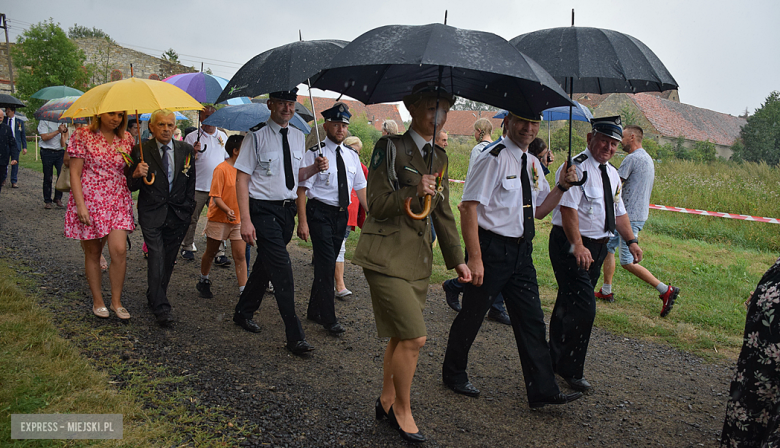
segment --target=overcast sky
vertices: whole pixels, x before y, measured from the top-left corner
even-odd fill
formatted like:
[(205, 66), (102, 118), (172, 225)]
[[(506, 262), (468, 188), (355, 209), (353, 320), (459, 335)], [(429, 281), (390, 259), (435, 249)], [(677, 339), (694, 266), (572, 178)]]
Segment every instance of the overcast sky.
[(305, 40), (326, 39), (350, 40), (375, 27), (392, 24), (417, 25), (444, 21), (444, 11), (448, 10), (448, 26), (493, 32), (509, 40), (520, 34), (536, 30), (570, 25), (572, 7), (576, 13), (575, 25), (610, 29), (632, 35), (654, 51), (678, 82), (681, 102), (734, 115), (759, 108), (771, 91), (780, 89), (780, 0), (706, 1), (662, 0), (530, 1), (508, 0), (428, 0), (362, 1), (344, 0), (337, 2), (243, 0), (231, 1), (138, 1), (108, 2), (104, 0), (79, 1), (27, 0), (6, 3), (0, 9), (7, 17), (12, 42), (28, 25), (52, 18), (66, 31), (74, 24), (102, 29), (120, 45), (158, 56), (168, 48), (175, 48), (184, 64), (199, 68), (201, 61), (216, 74), (229, 79), (242, 64), (265, 50), (297, 40), (299, 28)]

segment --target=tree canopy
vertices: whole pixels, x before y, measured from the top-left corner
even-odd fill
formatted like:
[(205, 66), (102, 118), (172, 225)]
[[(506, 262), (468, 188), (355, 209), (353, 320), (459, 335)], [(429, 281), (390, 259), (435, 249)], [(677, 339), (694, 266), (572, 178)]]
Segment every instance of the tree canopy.
[(60, 26), (50, 19), (31, 26), (18, 36), (16, 45), (12, 50), (13, 63), (18, 69), (16, 86), (22, 99), (31, 102), (30, 106), (37, 108), (44, 102), (40, 100), (30, 100), (30, 95), (43, 88), (51, 86), (63, 85), (83, 90), (87, 90), (90, 74), (85, 66), (86, 56), (67, 36)]
[(68, 37), (72, 39), (85, 38), (101, 38), (113, 43), (113, 41), (108, 34), (101, 30), (95, 27), (91, 29), (85, 26), (81, 26), (75, 23), (74, 26), (69, 28), (68, 33)]
[(169, 61), (176, 63), (179, 63), (179, 56), (177, 52), (172, 48), (167, 49), (162, 55), (162, 58)]
[(747, 118), (747, 123), (742, 129), (740, 134), (742, 142), (733, 146), (734, 153), (733, 159), (755, 162), (765, 161), (768, 165), (777, 166), (780, 162), (780, 91), (773, 91), (767, 98), (763, 105), (751, 116)]

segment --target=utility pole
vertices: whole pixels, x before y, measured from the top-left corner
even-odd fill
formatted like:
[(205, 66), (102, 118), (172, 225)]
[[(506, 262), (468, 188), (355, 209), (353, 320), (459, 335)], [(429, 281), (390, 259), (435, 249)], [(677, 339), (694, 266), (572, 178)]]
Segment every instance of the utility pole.
[(8, 29), (6, 16), (4, 13), (0, 13), (0, 28), (4, 29), (5, 32), (6, 50), (8, 62), (9, 75), (10, 79), (11, 93), (14, 94), (15, 92), (15, 86), (13, 74), (12, 60), (10, 52), (10, 47), (8, 35)]

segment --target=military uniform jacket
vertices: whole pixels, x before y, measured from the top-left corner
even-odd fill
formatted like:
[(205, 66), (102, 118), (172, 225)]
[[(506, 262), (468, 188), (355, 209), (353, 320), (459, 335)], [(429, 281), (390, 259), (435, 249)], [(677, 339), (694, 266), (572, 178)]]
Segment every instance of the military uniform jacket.
[(365, 268), (387, 275), (413, 281), (430, 277), (432, 262), (432, 240), (429, 225), (433, 222), (447, 269), (453, 269), (456, 265), (464, 263), (463, 253), (453, 214), (450, 207), (446, 152), (437, 145), (434, 150), (433, 173), (444, 171), (442, 192), (432, 197), (431, 213), (427, 219), (415, 220), (406, 215), (404, 204), (405, 198), (412, 197), (411, 209), (417, 214), (423, 210), (424, 198), (417, 197), (417, 187), (423, 174), (428, 174), (427, 165), (408, 130), (404, 135), (384, 136), (377, 142), (371, 159), (366, 193), (369, 211), (352, 261)]

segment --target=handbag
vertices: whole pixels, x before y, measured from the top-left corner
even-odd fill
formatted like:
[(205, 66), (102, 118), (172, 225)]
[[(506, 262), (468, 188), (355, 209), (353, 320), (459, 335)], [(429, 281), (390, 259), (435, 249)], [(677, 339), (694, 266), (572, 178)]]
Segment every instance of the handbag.
[(69, 167), (63, 165), (62, 169), (59, 174), (55, 187), (55, 190), (62, 192), (70, 192), (70, 178)]

